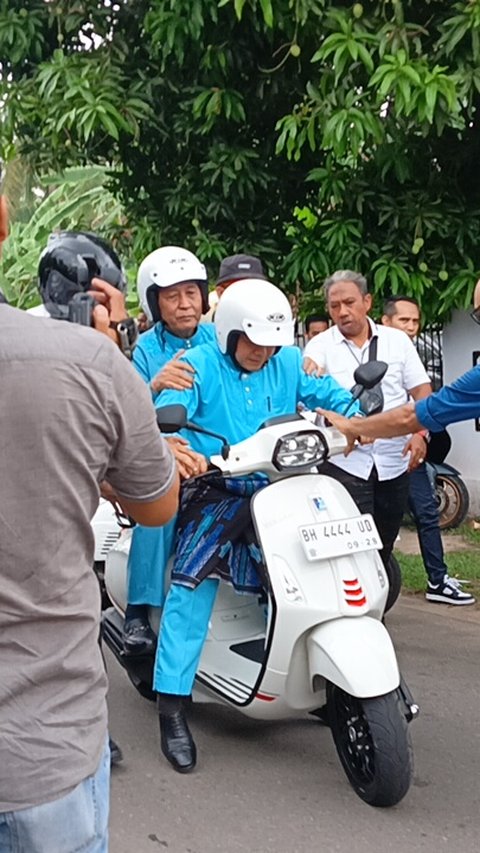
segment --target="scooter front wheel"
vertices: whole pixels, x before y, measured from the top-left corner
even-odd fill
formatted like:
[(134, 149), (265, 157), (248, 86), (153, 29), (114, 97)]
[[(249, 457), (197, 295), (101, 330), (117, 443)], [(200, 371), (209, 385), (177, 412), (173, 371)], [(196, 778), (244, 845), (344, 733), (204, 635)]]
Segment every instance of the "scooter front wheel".
[(332, 734), (339, 757), (350, 783), (359, 797), (372, 806), (389, 807), (398, 803), (406, 794), (410, 786), (413, 774), (413, 754), (407, 722), (397, 690), (382, 696), (366, 699), (357, 699), (334, 684), (327, 683), (327, 711)]

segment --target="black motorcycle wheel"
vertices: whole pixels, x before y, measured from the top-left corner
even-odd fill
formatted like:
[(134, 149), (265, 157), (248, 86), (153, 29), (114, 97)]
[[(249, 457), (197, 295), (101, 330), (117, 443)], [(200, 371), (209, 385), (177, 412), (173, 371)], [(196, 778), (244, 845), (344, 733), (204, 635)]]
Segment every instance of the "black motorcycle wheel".
[(389, 583), (389, 590), (385, 608), (385, 612), (388, 612), (395, 604), (401, 592), (402, 578), (401, 569), (397, 559), (393, 554), (391, 554), (386, 568), (386, 572)]
[(440, 529), (454, 528), (462, 524), (467, 516), (469, 508), (469, 493), (463, 481), (458, 477), (453, 477), (438, 474), (436, 477), (435, 492), (438, 506), (439, 516), (439, 523)]
[(367, 699), (355, 698), (334, 684), (327, 683), (327, 707), (331, 730), (337, 752), (348, 779), (358, 796), (370, 805), (378, 807), (390, 807), (396, 805), (408, 792), (413, 776), (413, 753), (407, 721), (401, 707), (398, 691), (394, 691), (383, 696)]

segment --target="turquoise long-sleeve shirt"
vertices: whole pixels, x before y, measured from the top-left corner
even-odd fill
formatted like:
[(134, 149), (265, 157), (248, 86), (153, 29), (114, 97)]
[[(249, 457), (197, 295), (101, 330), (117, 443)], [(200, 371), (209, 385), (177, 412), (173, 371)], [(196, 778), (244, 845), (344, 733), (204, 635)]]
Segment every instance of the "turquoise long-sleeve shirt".
[[(134, 350), (132, 362), (134, 366), (145, 382), (149, 383), (163, 366), (169, 361), (182, 349), (189, 350), (199, 345), (215, 340), (215, 329), (212, 323), (200, 324), (192, 337), (188, 338), (177, 337), (167, 330), (162, 323), (156, 323), (154, 327), (141, 335)], [(153, 400), (157, 398), (158, 394), (153, 393)]]
[[(127, 579), (128, 588), (127, 595), (129, 604), (149, 604), (153, 606), (162, 606), (164, 599), (164, 571), (173, 546), (175, 519), (160, 528), (136, 526), (133, 532), (128, 564)], [(214, 324), (201, 324), (191, 338), (180, 338), (167, 331), (162, 323), (157, 323), (152, 329), (141, 335), (133, 355), (134, 366), (145, 382), (149, 383), (163, 366), (169, 361), (182, 349), (188, 350), (215, 337)], [(153, 401), (158, 398), (158, 394), (152, 392)]]
[[(173, 404), (180, 404), (186, 407), (189, 420), (200, 426), (221, 433), (232, 445), (254, 434), (265, 420), (280, 415), (295, 413), (299, 402), (310, 408), (321, 407), (340, 412), (344, 411), (352, 399), (351, 394), (343, 388), (329, 375), (318, 377), (309, 376), (303, 371), (301, 351), (296, 347), (284, 347), (259, 371), (250, 373), (242, 371), (230, 357), (221, 353), (216, 343), (202, 345), (181, 357), (195, 368), (193, 388), (184, 391), (164, 390), (155, 402), (157, 407)], [(211, 437), (185, 430), (181, 432), (193, 448), (207, 457), (220, 452), (222, 442)], [(356, 402), (349, 411), (353, 415), (360, 409)]]

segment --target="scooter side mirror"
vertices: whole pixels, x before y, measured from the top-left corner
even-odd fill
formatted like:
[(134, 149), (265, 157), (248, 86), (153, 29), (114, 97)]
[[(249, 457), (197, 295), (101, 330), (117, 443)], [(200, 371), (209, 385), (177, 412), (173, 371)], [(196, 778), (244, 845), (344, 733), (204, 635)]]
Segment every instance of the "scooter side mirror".
[(363, 389), (370, 389), (383, 379), (388, 369), (388, 364), (382, 361), (378, 361), (370, 361), (360, 365), (355, 371), (354, 375), (355, 383), (362, 386)]
[(179, 404), (174, 404), (168, 406), (158, 407), (156, 411), (157, 423), (162, 433), (169, 434), (177, 432), (184, 429), (211, 436), (218, 439), (222, 442), (221, 454), (223, 459), (227, 459), (229, 452), (229, 443), (225, 437), (215, 432), (203, 428), (187, 420), (187, 411), (185, 407)]
[(157, 423), (162, 432), (167, 434), (174, 433), (186, 427), (187, 421), (187, 411), (185, 407), (179, 404), (157, 407), (156, 413)]

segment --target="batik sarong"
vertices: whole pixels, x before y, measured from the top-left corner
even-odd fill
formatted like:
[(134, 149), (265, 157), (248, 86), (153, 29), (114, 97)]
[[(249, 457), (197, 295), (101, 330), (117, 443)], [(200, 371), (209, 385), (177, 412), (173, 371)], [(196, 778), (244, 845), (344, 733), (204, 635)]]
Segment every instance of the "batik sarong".
[(216, 577), (231, 582), (239, 592), (257, 592), (266, 588), (266, 579), (262, 554), (255, 537), (250, 510), (250, 498), (257, 491), (269, 483), (264, 476), (254, 475), (242, 478), (225, 478), (216, 473), (208, 473), (204, 476), (186, 481), (182, 487), (178, 519), (172, 580), (190, 587), (196, 587), (205, 577)]

